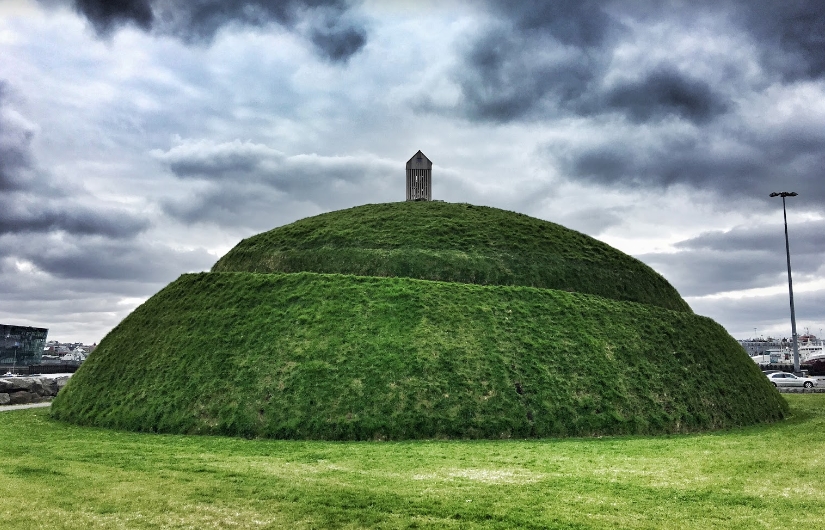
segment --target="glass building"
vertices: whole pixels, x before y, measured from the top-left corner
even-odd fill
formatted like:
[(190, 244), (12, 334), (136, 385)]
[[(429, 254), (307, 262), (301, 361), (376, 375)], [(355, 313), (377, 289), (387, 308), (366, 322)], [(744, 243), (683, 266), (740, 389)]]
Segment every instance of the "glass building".
[(35, 365), (40, 365), (47, 337), (48, 329), (23, 326), (4, 325), (0, 323), (0, 365), (16, 366)]

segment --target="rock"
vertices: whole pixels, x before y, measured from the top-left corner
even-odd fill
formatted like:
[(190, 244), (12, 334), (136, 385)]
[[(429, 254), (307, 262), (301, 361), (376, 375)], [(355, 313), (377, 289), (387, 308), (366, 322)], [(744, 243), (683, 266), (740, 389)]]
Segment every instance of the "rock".
[(8, 393), (0, 393), (0, 405), (5, 405), (10, 404), (10, 397)]
[(8, 393), (10, 399), (9, 403), (10, 405), (27, 404), (35, 402), (39, 396), (37, 394), (24, 390)]
[(50, 377), (36, 377), (22, 377), (6, 378), (0, 379), (0, 393), (9, 393), (21, 391), (28, 391), (44, 397), (53, 397), (65, 385), (70, 376)]
[(15, 391), (24, 390), (28, 391), (32, 391), (32, 386), (39, 383), (35, 378), (29, 377), (14, 377), (16, 378), (9, 379)]
[(58, 391), (64, 387), (68, 381), (70, 377), (71, 376), (60, 376), (62, 377), (55, 378), (56, 384), (57, 382), (57, 387)]
[(24, 388), (30, 392), (39, 396), (45, 395), (45, 390), (42, 383), (40, 378), (28, 377), (30, 378), (23, 378), (26, 380)]
[[(59, 377), (17, 377), (0, 379), (0, 394), (9, 396), (10, 401), (4, 402), (0, 400), (0, 405), (5, 404), (16, 404), (47, 401), (51, 398), (57, 395), (60, 389), (65, 386), (70, 376), (61, 376)], [(17, 402), (14, 400), (29, 399), (31, 401)]]
[(40, 395), (46, 397), (54, 397), (57, 393), (59, 389), (57, 381), (51, 378), (41, 378), (40, 381), (43, 391)]

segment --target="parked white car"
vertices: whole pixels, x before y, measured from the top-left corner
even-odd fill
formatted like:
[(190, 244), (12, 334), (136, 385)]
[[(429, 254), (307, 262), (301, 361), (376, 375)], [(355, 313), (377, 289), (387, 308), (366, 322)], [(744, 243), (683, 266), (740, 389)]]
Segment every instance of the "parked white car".
[(768, 379), (777, 387), (783, 386), (784, 387), (797, 387), (812, 388), (818, 385), (818, 381), (819, 380), (807, 377), (800, 377), (790, 373), (782, 372), (776, 372), (767, 375)]

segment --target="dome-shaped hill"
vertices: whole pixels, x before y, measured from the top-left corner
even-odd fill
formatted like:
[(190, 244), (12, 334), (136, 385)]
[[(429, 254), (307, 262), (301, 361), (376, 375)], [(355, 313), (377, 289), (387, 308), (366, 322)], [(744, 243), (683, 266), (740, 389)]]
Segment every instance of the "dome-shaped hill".
[(718, 324), (702, 316), (589, 295), (525, 287), (487, 286), (396, 278), (375, 278), (307, 273), (287, 274), (205, 273), (184, 275), (140, 306), (109, 334), (52, 403), (53, 417), (77, 423), (154, 432), (203, 433), (302, 439), (398, 439), (443, 437), (482, 438), (685, 432), (774, 421), (786, 414), (786, 403), (739, 346)]
[(243, 240), (214, 265), (212, 272), (311, 272), (353, 274), (361, 276), (398, 277), (489, 285), (521, 285), (593, 294), (617, 300), (633, 301), (690, 313), (690, 308), (666, 280), (643, 263), (595, 239), (557, 224), (499, 209), (462, 204), (423, 201), (367, 205), (310, 217)]
[(712, 320), (693, 314), (675, 290), (660, 276), (635, 259), (575, 231), (515, 213), (469, 205), (420, 202), (365, 206), (317, 216), (247, 239), (220, 260), (210, 273), (185, 274), (144, 303), (110, 332), (55, 399), (50, 410), (55, 418), (82, 424), (158, 432), (224, 434), (298, 439), (475, 438), (686, 432), (774, 421), (784, 416), (788, 406), (734, 339)]

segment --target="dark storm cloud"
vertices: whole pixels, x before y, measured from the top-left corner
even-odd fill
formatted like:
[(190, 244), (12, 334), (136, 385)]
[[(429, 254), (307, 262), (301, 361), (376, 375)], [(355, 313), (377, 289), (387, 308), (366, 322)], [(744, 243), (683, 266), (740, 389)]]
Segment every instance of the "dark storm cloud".
[(745, 124), (733, 122), (723, 127), (650, 130), (627, 130), (626, 134), (608, 136), (589, 143), (550, 146), (549, 151), (565, 175), (608, 186), (617, 185), (628, 187), (669, 187), (675, 185), (687, 185), (699, 190), (712, 190), (732, 198), (746, 196), (760, 200), (766, 205), (772, 200), (767, 196), (774, 191), (796, 191), (801, 194), (790, 203), (819, 209), (825, 190), (825, 136), (822, 131), (808, 125), (791, 123), (788, 127), (749, 129)]
[(458, 110), (471, 120), (498, 122), (538, 119), (568, 115), (592, 116), (608, 113), (622, 113), (636, 123), (673, 116), (697, 123), (707, 122), (729, 110), (730, 105), (726, 98), (707, 82), (668, 64), (657, 64), (637, 79), (625, 80), (613, 85), (605, 84), (615, 47), (631, 34), (620, 20), (620, 11), (609, 2), (545, 2), (528, 0), (520, 2), (490, 2), (490, 8), (503, 19), (477, 35), (463, 52), (461, 67), (453, 74), (463, 96)]
[(31, 164), (30, 145), (35, 132), (23, 120), (9, 109), (6, 101), (8, 97), (8, 84), (0, 79), (0, 192), (6, 193), (24, 188), (31, 177), (27, 174)]
[(390, 168), (387, 162), (364, 156), (341, 156), (297, 155), (289, 156), (268, 146), (247, 141), (236, 140), (219, 144), (207, 141), (186, 141), (165, 152), (157, 150), (153, 152), (155, 158), (167, 164), (176, 177), (187, 179), (194, 179), (237, 186), (258, 184), (291, 194), (326, 193), (338, 183), (356, 183)]
[[(166, 214), (189, 225), (201, 222), (213, 222), (221, 226), (256, 225), (263, 222), (264, 213), (278, 203), (277, 193), (270, 189), (242, 184), (238, 186), (228, 186), (212, 185), (204, 189), (192, 190), (184, 200), (169, 198), (162, 201), (161, 206)], [(249, 217), (256, 218), (250, 222)], [(239, 218), (245, 219), (239, 222)]]
[(0, 192), (0, 234), (25, 233), (45, 233), (57, 231), (83, 235), (102, 235), (108, 237), (131, 237), (149, 227), (148, 220), (121, 209), (108, 207), (91, 208), (83, 205), (83, 201), (91, 198), (73, 195), (77, 193), (54, 182), (47, 173), (36, 167), (31, 151), (31, 143), (35, 134), (34, 126), (26, 122), (5, 100), (8, 87), (0, 82)]
[(186, 250), (174, 249), (165, 245), (130, 239), (114, 239), (95, 236), (75, 236), (68, 238), (43, 237), (35, 239), (22, 235), (3, 235), (3, 248), (0, 252), (0, 267), (4, 261), (5, 273), (11, 272), (8, 258), (32, 264), (37, 270), (56, 278), (79, 280), (121, 280), (129, 282), (153, 283), (171, 280), (183, 272), (207, 270), (215, 260), (214, 256), (202, 249)]
[(151, 27), (154, 17), (148, 0), (75, 0), (75, 8), (87, 18), (94, 27), (97, 33), (103, 35), (108, 35), (117, 28), (128, 23), (132, 23), (145, 30)]
[(50, 246), (25, 257), (39, 269), (60, 278), (77, 279), (124, 280), (148, 282), (169, 281), (184, 272), (208, 269), (215, 260), (214, 256), (201, 249), (188, 251), (175, 250), (163, 245), (135, 244), (129, 241), (87, 239), (68, 245)]
[(165, 152), (158, 150), (153, 152), (154, 157), (167, 164), (172, 172), (179, 178), (196, 178), (210, 180), (230, 179), (234, 176), (245, 175), (257, 170), (266, 160), (283, 161), (283, 154), (259, 143), (235, 141), (218, 144), (208, 141), (186, 142), (177, 145)]
[[(16, 308), (28, 303), (40, 307), (41, 311), (51, 303), (75, 303), (74, 311), (85, 312), (88, 304), (92, 304), (107, 307), (111, 310), (113, 298), (122, 297), (136, 298), (145, 297), (152, 292), (147, 289), (147, 281), (129, 277), (117, 279), (87, 278), (72, 278), (68, 281), (61, 277), (47, 274), (33, 274), (29, 271), (19, 270), (15, 264), (21, 257), (4, 258), (0, 251), (0, 299), (6, 302), (13, 302), (12, 307)], [(159, 282), (151, 282), (154, 290), (161, 288), (161, 282), (168, 282), (185, 270), (177, 270), (174, 275), (164, 278)], [(41, 251), (47, 246), (41, 243), (39, 249), (32, 248), (33, 253)], [(18, 240), (3, 239), (3, 243), (9, 244)], [(84, 304), (79, 308), (76, 303), (80, 298)]]
[(81, 235), (101, 235), (112, 238), (131, 237), (141, 232), (150, 226), (146, 219), (135, 217), (123, 211), (107, 208), (94, 210), (88, 207), (76, 206), (69, 207), (64, 200), (55, 205), (48, 197), (39, 197), (36, 202), (26, 200), (29, 206), (23, 206), (24, 199), (18, 196), (0, 197), (0, 234), (15, 233), (43, 233), (61, 231)]
[(762, 162), (758, 154), (749, 150), (738, 154), (734, 152), (718, 153), (712, 149), (713, 140), (697, 131), (693, 134), (680, 134), (641, 141), (630, 134), (622, 138), (612, 138), (590, 145), (575, 146), (560, 157), (559, 161), (566, 174), (603, 184), (648, 185), (669, 186), (682, 183), (692, 184), (697, 187), (705, 185), (732, 191), (747, 186), (756, 176), (765, 177), (770, 171)]
[[(771, 335), (778, 338), (791, 336), (790, 314), (788, 292), (784, 293), (766, 296), (718, 299), (698, 299), (690, 300), (691, 307), (698, 314), (708, 316), (720, 322), (725, 322), (728, 330), (737, 340), (757, 336), (766, 337), (771, 334), (764, 330), (780, 328), (785, 330)], [(797, 329), (800, 336), (808, 326), (810, 332), (819, 336), (821, 328), (825, 322), (825, 291), (795, 292), (795, 309), (797, 321)], [(757, 331), (754, 336), (754, 327)]]
[(609, 34), (617, 28), (617, 21), (604, 10), (609, 3), (599, 0), (558, 0), (551, 2), (543, 0), (523, 0), (519, 1), (503, 0), (488, 0), (488, 4), (497, 15), (511, 20), (517, 29), (525, 33), (536, 32), (549, 34), (561, 44), (585, 48), (600, 47), (606, 40)]
[(716, 293), (771, 286), (782, 281), (784, 259), (781, 263), (773, 259), (775, 256), (768, 252), (750, 251), (712, 251), (702, 250), (698, 251), (667, 253), (652, 253), (635, 256), (661, 274), (672, 283), (682, 296), (702, 296)]
[(155, 158), (165, 164), (177, 178), (197, 183), (184, 199), (164, 199), (162, 206), (165, 213), (186, 223), (213, 222), (222, 226), (273, 227), (273, 209), (304, 207), (316, 211), (340, 208), (363, 200), (364, 192), (368, 187), (373, 200), (390, 199), (387, 176), (398, 172), (394, 163), (368, 155), (346, 156), (322, 156), (314, 154), (287, 155), (266, 145), (241, 140), (219, 143), (203, 140), (184, 140), (167, 151), (156, 150), (152, 153)]
[(698, 14), (709, 14), (715, 18), (724, 18), (730, 29), (747, 33), (751, 38), (766, 68), (789, 79), (820, 78), (825, 74), (825, 4), (820, 0), (757, 1), (753, 0), (671, 0), (666, 2), (646, 2), (622, 1), (606, 2), (610, 10), (647, 23), (653, 23), (658, 20), (675, 19), (687, 22), (696, 20)]
[(493, 13), (500, 17), (500, 22), (481, 32), (463, 52), (463, 64), (454, 75), (463, 95), (461, 110), (470, 119), (483, 121), (504, 122), (526, 118), (531, 119), (554, 114), (561, 108), (575, 108), (588, 93), (590, 85), (607, 66), (606, 46), (621, 29), (621, 25), (603, 10), (603, 2), (571, 1), (548, 2), (528, 0), (520, 2), (488, 1)]
[[(497, 21), (480, 31), (461, 52), (461, 62), (452, 75), (462, 94), (456, 111), (471, 120), (504, 123), (520, 120), (535, 120), (569, 115), (590, 116), (619, 112), (638, 124), (671, 116), (699, 124), (704, 124), (733, 110), (730, 98), (711, 82), (673, 64), (655, 63), (638, 78), (612, 85), (606, 81), (617, 45), (633, 45), (636, 36), (628, 21), (634, 21), (648, 27), (662, 22), (690, 31), (690, 25), (701, 15), (723, 19), (729, 32), (749, 37), (769, 76), (773, 73), (788, 79), (822, 77), (825, 72), (825, 3), (817, 1), (759, 2), (744, 0), (686, 2), (677, 0), (660, 5), (639, 2), (577, 1), (546, 2), (537, 0), (506, 1), (490, 0), (485, 4)], [(428, 110), (445, 110), (425, 101), (421, 108)]]
[[(465, 65), (455, 76), (463, 96), (461, 111), (472, 120), (502, 122), (540, 117), (557, 114), (561, 108), (575, 104), (593, 78), (594, 65), (599, 59), (577, 49), (567, 49), (549, 57), (537, 51), (533, 53), (527, 51), (541, 45), (532, 42), (534, 38), (512, 33), (508, 28), (498, 28), (479, 37), (467, 51), (464, 57)], [(537, 36), (537, 41), (547, 40)]]
[[(693, 238), (680, 242), (675, 245), (678, 249), (693, 250), (736, 251), (741, 250), (774, 252), (783, 251), (785, 243), (781, 207), (770, 212), (766, 211), (764, 221), (771, 217), (774, 222), (770, 224), (751, 225), (737, 227), (729, 231), (717, 231), (707, 232)], [(791, 217), (791, 224), (789, 228), (789, 239), (794, 255), (805, 254), (825, 254), (825, 220), (819, 220), (796, 222)]]
[(740, 2), (731, 2), (734, 9), (744, 14), (744, 25), (756, 38), (762, 46), (762, 51), (768, 64), (782, 72), (788, 78), (821, 78), (825, 73), (825, 4), (820, 0), (797, 0), (773, 2), (759, 2), (744, 0)]
[(61, 329), (99, 340), (103, 333), (121, 318), (119, 301), (143, 297), (184, 272), (208, 269), (216, 258), (202, 249), (183, 250), (145, 241), (144, 233), (152, 227), (148, 217), (99, 200), (80, 186), (72, 186), (62, 182), (50, 172), (39, 168), (32, 149), (39, 128), (15, 109), (18, 98), (8, 84), (0, 83), (0, 300), (5, 301), (0, 310), (6, 317)]
[[(215, 258), (203, 250), (181, 250), (142, 241), (141, 235), (151, 226), (148, 218), (98, 200), (80, 187), (72, 187), (59, 182), (53, 175), (37, 166), (32, 147), (38, 128), (15, 110), (8, 85), (0, 84), (0, 275), (0, 300), (8, 302), (0, 311), (11, 311), (16, 319), (28, 319), (49, 327), (73, 314), (81, 321), (76, 332), (99, 335), (99, 322), (112, 320), (112, 302), (124, 297), (145, 296), (149, 284), (155, 290), (156, 284), (171, 280), (182, 272), (207, 269)], [(95, 306), (106, 305), (105, 315), (94, 315)], [(56, 299), (73, 303), (52, 307)], [(65, 280), (71, 280), (71, 289), (66, 288)]]
[[(683, 296), (701, 296), (714, 293), (773, 286), (786, 278), (785, 244), (781, 211), (773, 213), (774, 223), (737, 227), (728, 231), (712, 231), (675, 244), (677, 252), (644, 254), (637, 257), (671, 280)], [(791, 224), (788, 229), (792, 256), (792, 266), (795, 280), (801, 281), (822, 273), (825, 256), (825, 221), (817, 220)]]
[(638, 122), (646, 122), (653, 118), (674, 115), (698, 123), (702, 123), (728, 111), (729, 104), (724, 97), (714, 91), (707, 82), (686, 77), (671, 67), (659, 67), (647, 73), (645, 77), (635, 82), (621, 84), (609, 90), (605, 95), (606, 109), (610, 108), (625, 111), (631, 120)]
[[(221, 28), (232, 25), (262, 27), (274, 23), (294, 31), (304, 31), (299, 28), (303, 22), (308, 27), (306, 36), (322, 57), (335, 62), (345, 62), (366, 44), (366, 29), (349, 14), (350, 2), (346, 0), (242, 0), (236, 1), (212, 0), (64, 0), (87, 18), (99, 36), (108, 36), (122, 26), (132, 24), (142, 29), (176, 37), (188, 43), (210, 43)], [(47, 5), (61, 0), (39, 0)]]
[(367, 37), (365, 29), (352, 23), (328, 16), (324, 23), (310, 30), (309, 38), (316, 48), (325, 58), (335, 62), (345, 61), (360, 50), (366, 43)]

